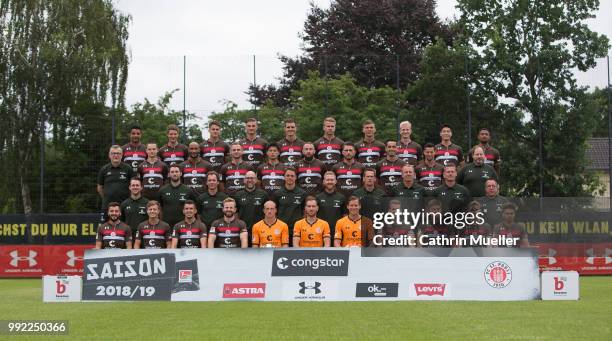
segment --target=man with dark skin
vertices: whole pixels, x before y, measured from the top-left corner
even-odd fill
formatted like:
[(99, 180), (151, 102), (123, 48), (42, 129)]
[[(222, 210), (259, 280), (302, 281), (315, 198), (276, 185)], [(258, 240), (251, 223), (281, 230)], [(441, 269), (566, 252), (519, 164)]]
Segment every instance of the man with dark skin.
[(479, 147), (483, 148), (485, 156), (485, 164), (493, 167), (498, 175), (500, 175), (501, 161), (500, 153), (497, 149), (492, 147), (490, 143), (491, 139), (491, 132), (489, 128), (484, 128), (484, 127), (479, 130), (478, 136), (479, 144), (475, 146), (469, 151), (468, 156), (468, 163), (473, 161), (472, 156), (474, 148)]
[(200, 157), (200, 145), (196, 142), (191, 142), (188, 147), (189, 153), (189, 158), (185, 161), (179, 164), (180, 167), (183, 174), (183, 183), (199, 194), (203, 193), (205, 189), (206, 174), (213, 169), (211, 164)]
[(435, 146), (428, 142), (423, 149), (423, 159), (415, 168), (416, 178), (419, 184), (425, 188), (430, 195), (438, 187), (442, 184), (442, 176), (444, 169), (444, 167), (435, 161)]
[(147, 156), (146, 152), (146, 148), (141, 142), (141, 136), (142, 134), (140, 126), (136, 125), (133, 125), (130, 130), (130, 142), (122, 146), (123, 154), (123, 162), (130, 165), (135, 173), (136, 172), (140, 163), (144, 161)]

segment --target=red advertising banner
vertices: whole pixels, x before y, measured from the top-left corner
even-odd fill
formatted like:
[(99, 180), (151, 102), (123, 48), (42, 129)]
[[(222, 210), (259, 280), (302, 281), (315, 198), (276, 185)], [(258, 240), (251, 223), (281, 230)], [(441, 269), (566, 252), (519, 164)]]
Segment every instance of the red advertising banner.
[(44, 275), (81, 275), (83, 271), (83, 257), (85, 249), (91, 249), (93, 245), (2, 245), (0, 248), (0, 277), (40, 277)]
[(612, 243), (581, 244), (573, 243), (547, 243), (545, 244), (538, 244), (539, 250), (539, 265), (541, 271), (559, 271), (577, 271), (582, 275), (608, 275), (612, 274)]

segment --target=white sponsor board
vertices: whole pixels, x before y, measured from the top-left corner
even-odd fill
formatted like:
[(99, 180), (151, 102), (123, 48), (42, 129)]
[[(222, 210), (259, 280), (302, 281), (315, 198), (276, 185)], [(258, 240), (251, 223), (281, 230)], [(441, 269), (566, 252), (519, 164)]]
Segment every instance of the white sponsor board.
[[(526, 249), (522, 256), (504, 256), (500, 254), (492, 256), (435, 257), (418, 256), (414, 257), (363, 257), (360, 248), (342, 248), (314, 249), (241, 249), (107, 250), (88, 250), (85, 255), (84, 287), (94, 284), (93, 296), (103, 291), (98, 286), (112, 284), (115, 276), (127, 273), (107, 274), (107, 278), (99, 278), (88, 284), (88, 278), (94, 278), (99, 275), (105, 258), (112, 264), (114, 258), (150, 255), (158, 258), (165, 253), (165, 265), (168, 271), (176, 272), (170, 295), (171, 301), (214, 301), (232, 299), (279, 301), (422, 300), (486, 300), (491, 301), (532, 300), (540, 298), (540, 281), (536, 253)], [(161, 291), (168, 290), (166, 285), (152, 280), (147, 286), (152, 287), (150, 299), (168, 299)], [(88, 276), (88, 260), (98, 263), (95, 276)], [(121, 288), (131, 297), (134, 289)], [(141, 299), (147, 298), (138, 291), (134, 297)], [(160, 274), (160, 280), (166, 279), (168, 274)], [(118, 277), (117, 281), (126, 280)]]
[(43, 277), (43, 302), (76, 302), (81, 301), (81, 296), (82, 280), (81, 276), (51, 276), (47, 275)]
[(579, 300), (579, 274), (575, 271), (544, 271), (542, 274), (542, 300)]

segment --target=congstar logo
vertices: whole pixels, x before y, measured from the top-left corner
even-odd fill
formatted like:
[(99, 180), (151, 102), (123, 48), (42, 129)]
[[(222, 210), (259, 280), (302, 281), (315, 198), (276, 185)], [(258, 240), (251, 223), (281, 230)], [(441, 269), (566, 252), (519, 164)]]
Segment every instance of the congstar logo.
[(349, 250), (294, 250), (290, 251), (286, 250), (275, 250), (273, 255), (272, 276), (348, 276)]

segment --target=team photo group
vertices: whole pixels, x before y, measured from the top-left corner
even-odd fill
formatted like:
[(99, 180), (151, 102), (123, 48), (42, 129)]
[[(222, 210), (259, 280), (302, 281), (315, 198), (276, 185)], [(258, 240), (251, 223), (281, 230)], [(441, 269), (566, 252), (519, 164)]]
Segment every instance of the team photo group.
[[(176, 125), (167, 126), (167, 143), (160, 145), (143, 137), (141, 126), (131, 126), (128, 144), (111, 146), (108, 153), (110, 161), (99, 170), (97, 187), (106, 221), (98, 226), (95, 248), (232, 248), (265, 247), (354, 247), (377, 246), (373, 241), (377, 235), (386, 237), (411, 236), (420, 242), (416, 246), (427, 246), (426, 239), (445, 235), (465, 239), (471, 236), (515, 238), (518, 242), (514, 246), (529, 246), (523, 225), (515, 222), (516, 206), (499, 194), (501, 162), (499, 151), (491, 146), (491, 131), (482, 127), (478, 132), (478, 143), (465, 154), (462, 147), (452, 142), (452, 126), (441, 125), (439, 143), (419, 144), (411, 139), (412, 125), (407, 120), (399, 124), (399, 139), (380, 140), (376, 135), (376, 124), (369, 119), (362, 123), (363, 138), (353, 144), (335, 136), (336, 120), (328, 116), (322, 123), (323, 136), (313, 142), (305, 142), (298, 137), (298, 126), (292, 118), (283, 122), (285, 138), (275, 143), (258, 136), (258, 121), (252, 117), (245, 122), (245, 135), (242, 140), (229, 143), (221, 139), (221, 123), (214, 121), (208, 123), (209, 138), (200, 143), (195, 141), (185, 145), (179, 142), (180, 130)], [(440, 221), (412, 226), (398, 223), (386, 224), (381, 228), (374, 228), (373, 219), (382, 212), (445, 212), (478, 214), (482, 219), (460, 227)]]

